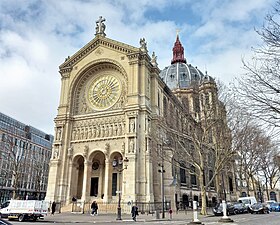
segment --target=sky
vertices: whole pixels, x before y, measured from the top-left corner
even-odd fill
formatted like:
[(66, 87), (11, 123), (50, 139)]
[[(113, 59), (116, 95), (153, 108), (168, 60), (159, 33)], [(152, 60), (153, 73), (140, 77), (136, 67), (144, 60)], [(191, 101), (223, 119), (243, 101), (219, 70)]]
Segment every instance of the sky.
[(262, 44), (259, 35), (254, 31), (262, 27), (266, 14), (270, 12), (275, 4), (276, 0), (136, 0), (132, 1), (128, 0), (0, 0), (0, 112), (28, 125), (35, 127), (49, 134), (54, 134), (54, 118), (56, 117), (60, 94), (60, 75), (57, 69), (68, 55), (72, 55), (89, 42), (95, 37), (95, 21), (101, 16), (106, 19), (106, 37), (140, 48), (139, 42), (140, 38), (145, 38), (150, 56), (155, 51), (159, 68), (162, 69), (170, 64), (172, 57), (172, 50), (176, 37), (176, 30), (179, 30), (180, 41), (184, 45), (186, 61), (226, 84), (230, 83), (235, 78), (244, 73), (241, 59), (250, 60), (252, 53), (252, 47), (257, 47)]

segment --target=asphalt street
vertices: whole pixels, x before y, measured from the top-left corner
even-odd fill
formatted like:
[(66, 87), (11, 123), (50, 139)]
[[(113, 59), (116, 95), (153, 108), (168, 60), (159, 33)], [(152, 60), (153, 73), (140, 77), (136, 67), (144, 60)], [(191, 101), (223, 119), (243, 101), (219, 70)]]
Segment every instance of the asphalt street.
[[(87, 214), (76, 214), (66, 213), (56, 214), (53, 216), (47, 215), (44, 220), (38, 220), (37, 222), (33, 222), (25, 221), (27, 222), (10, 221), (11, 224), (22, 224), (20, 225), (28, 224), (37, 225), (35, 224), (44, 225), (48, 225), (53, 224), (57, 225), (74, 224), (84, 225), (93, 224), (98, 224), (102, 225), (109, 224), (136, 224), (140, 225), (145, 224), (168, 224), (187, 225), (192, 219), (192, 214), (190, 213), (186, 214), (182, 212), (181, 213), (175, 214), (170, 219), (169, 215), (164, 219), (156, 219), (154, 215), (140, 215), (135, 223), (131, 218), (130, 215), (123, 215), (121, 221), (116, 221), (116, 214), (102, 214), (93, 217)], [(222, 217), (210, 216), (199, 216), (199, 220), (206, 225), (223, 225), (227, 224), (236, 225), (254, 225), (258, 224), (263, 225), (280, 225), (280, 213), (275, 212), (268, 214), (242, 214), (229, 217), (235, 221), (232, 223), (226, 223), (218, 222)]]

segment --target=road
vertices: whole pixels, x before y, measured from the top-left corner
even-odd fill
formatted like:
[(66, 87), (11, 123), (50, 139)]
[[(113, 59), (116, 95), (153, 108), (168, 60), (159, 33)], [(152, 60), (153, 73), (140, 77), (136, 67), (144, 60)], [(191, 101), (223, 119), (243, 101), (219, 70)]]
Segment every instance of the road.
[[(222, 217), (217, 217), (213, 216), (205, 217), (200, 219), (201, 222), (206, 225), (226, 225), (224, 224), (239, 225), (280, 225), (280, 213), (275, 212), (268, 214), (242, 214), (229, 217), (235, 221), (232, 223), (222, 223), (217, 221)], [(54, 224), (56, 225), (75, 224), (83, 225), (96, 224), (104, 225), (109, 224), (136, 224), (129, 218), (125, 218), (121, 221), (117, 221), (112, 218), (107, 218), (105, 216), (97, 221), (94, 217), (86, 217), (86, 219), (80, 220), (76, 219), (76, 220), (70, 219), (66, 217), (58, 217), (62, 215), (57, 215), (53, 217), (47, 216), (45, 220), (41, 220), (36, 222), (27, 222), (9, 221), (15, 225), (21, 224), (22, 225), (28, 224), (41, 225), (47, 225)], [(146, 220), (140, 217), (136, 223), (137, 225), (151, 225), (155, 224), (160, 225), (170, 224), (179, 225), (187, 225), (188, 222), (190, 222), (190, 219), (182, 220), (184, 219), (168, 220)]]

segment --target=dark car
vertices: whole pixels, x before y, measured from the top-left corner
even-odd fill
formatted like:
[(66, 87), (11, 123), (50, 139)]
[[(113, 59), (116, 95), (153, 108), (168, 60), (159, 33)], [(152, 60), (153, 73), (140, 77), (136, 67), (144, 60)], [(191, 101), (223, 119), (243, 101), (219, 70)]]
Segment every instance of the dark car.
[(233, 203), (234, 210), (234, 214), (238, 214), (247, 213), (248, 211), (248, 207), (243, 203), (235, 202), (237, 203)]
[[(222, 203), (218, 203), (213, 209), (213, 212), (215, 216), (219, 216), (223, 215), (223, 205)], [(234, 207), (232, 203), (228, 203), (226, 204), (227, 206), (227, 215), (231, 215), (235, 214), (234, 209)]]
[(280, 203), (276, 202), (275, 203), (271, 203), (270, 206), (270, 211), (280, 212)]
[(249, 210), (251, 214), (256, 213), (260, 213), (264, 214), (265, 213), (269, 213), (269, 209), (266, 204), (262, 203), (256, 203), (254, 204), (250, 206), (249, 205)]

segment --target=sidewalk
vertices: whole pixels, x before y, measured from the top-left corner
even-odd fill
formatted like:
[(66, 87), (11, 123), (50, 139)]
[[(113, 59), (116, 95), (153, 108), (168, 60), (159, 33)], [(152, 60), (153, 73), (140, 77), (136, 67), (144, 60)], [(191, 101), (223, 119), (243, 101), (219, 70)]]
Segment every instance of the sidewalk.
[[(67, 212), (63, 212), (65, 213), (57, 213), (53, 216), (49, 214), (45, 217), (44, 221), (56, 222), (73, 223), (81, 223), (79, 222), (92, 223), (93, 221), (100, 222), (112, 222), (133, 221), (130, 214), (122, 214), (122, 220), (118, 221), (117, 219), (116, 221), (117, 215), (115, 214), (106, 214), (101, 212), (96, 216), (92, 216), (89, 214), (73, 213)], [(192, 212), (188, 211), (187, 212), (183, 211), (179, 211), (178, 213), (172, 213), (172, 219), (169, 214), (170, 213), (165, 213), (165, 218), (161, 218), (162, 216), (160, 213), (160, 219), (156, 219), (156, 215), (154, 213), (153, 215), (139, 214), (139, 216), (137, 216), (137, 221), (147, 222), (148, 221), (159, 221), (163, 220), (166, 221), (170, 220), (177, 221), (184, 221), (188, 222), (192, 221), (192, 216), (193, 216)], [(199, 215), (198, 218), (201, 219), (201, 218), (210, 216), (211, 215), (203, 216)]]

